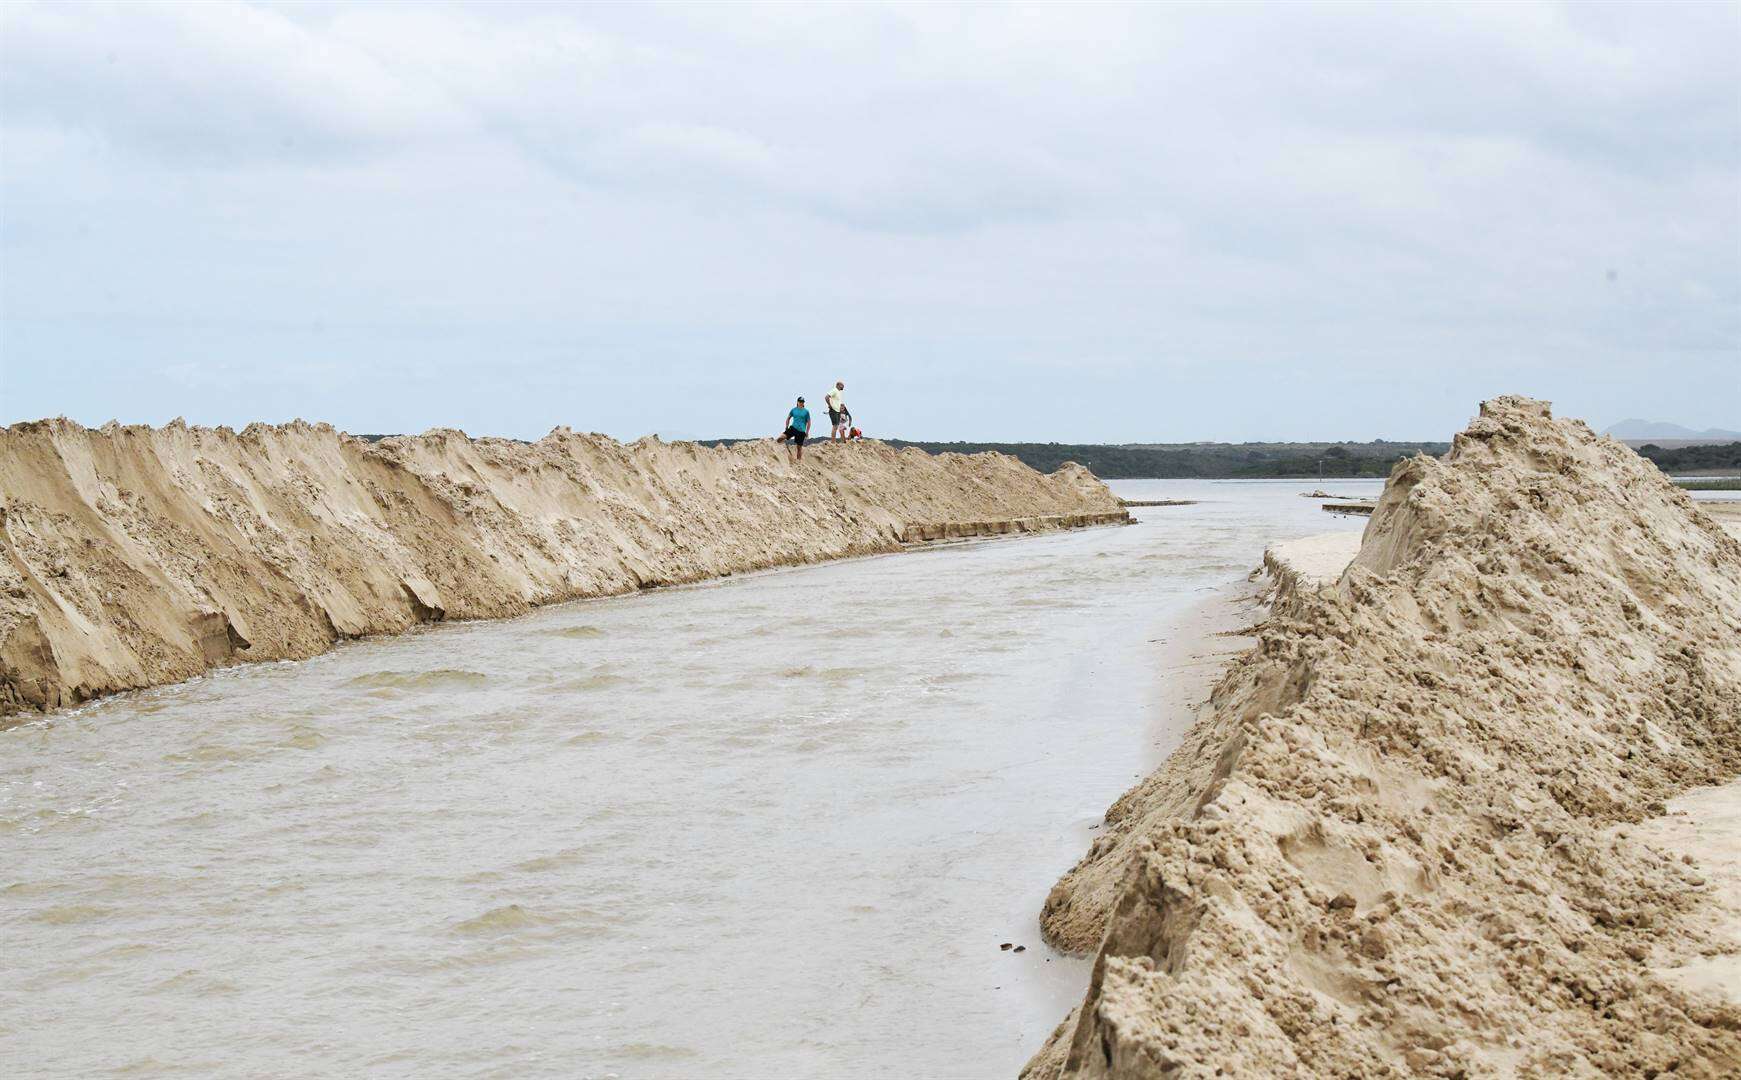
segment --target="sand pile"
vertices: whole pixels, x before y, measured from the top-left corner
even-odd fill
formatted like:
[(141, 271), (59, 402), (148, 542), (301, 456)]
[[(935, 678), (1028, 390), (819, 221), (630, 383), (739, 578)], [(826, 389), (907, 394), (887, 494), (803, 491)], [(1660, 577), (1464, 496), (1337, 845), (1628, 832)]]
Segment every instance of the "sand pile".
[(58, 420), (14, 425), (0, 433), (0, 514), (6, 557), (0, 564), (0, 713), (62, 705), (116, 690), (166, 683), (238, 661), (309, 657), (345, 637), (399, 631), (423, 621), (514, 615), (541, 604), (770, 567), (895, 549), (912, 526), (1022, 518), (1024, 528), (1076, 523), (1060, 515), (1124, 516), (1107, 487), (1076, 465), (1045, 477), (1010, 457), (994, 454), (933, 456), (867, 441), (847, 447), (815, 446), (797, 468), (770, 442), (715, 449), (647, 439), (629, 445), (561, 429), (532, 444), (439, 431), (370, 443), (322, 425), (251, 426), (244, 430), (109, 425), (97, 431)]
[(1741, 1009), (1662, 974), (1724, 948), (1712, 883), (1701, 868), (1645, 841), (1634, 823), (1663, 813), (1667, 799), (1741, 772), (1741, 543), (1704, 515), (1647, 460), (1526, 398), (1490, 401), (1443, 461), (1416, 457), (1395, 469), (1352, 566), (1332, 587), (1296, 587), (1279, 600), (1256, 648), (1232, 667), (1177, 753), (1108, 812), (1109, 833), (1053, 891), (1042, 917), (1046, 935), (1064, 947), (1100, 949), (1087, 998), (1028, 1067), (1029, 1076), (1736, 1075), (1741, 1068)]

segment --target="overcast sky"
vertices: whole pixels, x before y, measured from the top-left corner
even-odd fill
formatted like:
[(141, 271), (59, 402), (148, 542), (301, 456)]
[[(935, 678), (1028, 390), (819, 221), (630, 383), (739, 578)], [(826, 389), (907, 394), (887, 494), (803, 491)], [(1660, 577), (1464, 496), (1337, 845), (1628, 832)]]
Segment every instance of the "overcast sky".
[(1741, 428), (1741, 5), (1714, 4), (792, 6), (8, 3), (0, 13), (0, 422), (64, 413), (84, 423), (322, 419), (361, 433), (440, 427), (535, 438), (558, 424), (624, 436), (773, 433), (793, 397), (844, 378), (861, 425), (873, 435), (1078, 441), (1449, 436), (1487, 395), (1528, 392), (1599, 426), (1632, 416)]

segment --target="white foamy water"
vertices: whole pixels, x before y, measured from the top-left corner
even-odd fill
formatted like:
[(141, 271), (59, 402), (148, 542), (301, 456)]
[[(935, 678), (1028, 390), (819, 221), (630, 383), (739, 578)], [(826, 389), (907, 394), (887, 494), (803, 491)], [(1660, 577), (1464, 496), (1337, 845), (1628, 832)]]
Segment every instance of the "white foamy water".
[[(308, 663), (241, 666), (192, 683), (120, 697), (0, 732), (0, 1073), (11, 1075), (830, 1077), (1010, 1077), (1083, 993), (1087, 963), (1043, 947), (1035, 927), (1043, 895), (1083, 851), (1104, 809), (1177, 734), (1155, 729), (1158, 642), (1185, 611), (1245, 576), (1268, 541), (1362, 525), (1297, 496), (1317, 482), (1133, 481), (1113, 485), (1128, 498), (1199, 498), (1200, 505), (1135, 510), (1140, 525), (946, 547), (553, 608), (513, 621), (444, 626), (394, 639), (353, 643)], [(1337, 494), (1375, 495), (1377, 482), (1324, 481)]]

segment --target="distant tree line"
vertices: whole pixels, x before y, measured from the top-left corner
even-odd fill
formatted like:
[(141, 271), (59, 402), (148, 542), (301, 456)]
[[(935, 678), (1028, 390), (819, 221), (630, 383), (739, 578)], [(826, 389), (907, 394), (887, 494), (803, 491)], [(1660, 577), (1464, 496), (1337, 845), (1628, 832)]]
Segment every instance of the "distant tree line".
[[(1449, 444), (1428, 442), (1187, 444), (1113, 444), (922, 442), (887, 440), (891, 445), (940, 452), (976, 453), (991, 450), (1014, 456), (1042, 472), (1051, 472), (1066, 461), (1078, 462), (1103, 479), (1150, 478), (1195, 478), (1214, 479), (1387, 477), (1396, 462), (1419, 452), (1438, 457), (1449, 451)], [(1741, 471), (1741, 442), (1697, 445), (1668, 449), (1648, 444), (1637, 450), (1667, 473), (1685, 474)]]
[(1741, 441), (1724, 444), (1698, 444), (1669, 449), (1652, 444), (1646, 444), (1638, 448), (1638, 452), (1655, 463), (1665, 472), (1673, 474), (1686, 474), (1741, 471)]
[(1078, 462), (1103, 479), (1146, 478), (1312, 478), (1387, 477), (1396, 462), (1417, 452), (1438, 456), (1448, 451), (1449, 443), (1403, 443), (1380, 441), (1365, 443), (1132, 444), (1119, 445), (1031, 443), (922, 442), (886, 440), (896, 447), (914, 447), (933, 453), (947, 452), (968, 453), (995, 451), (1011, 455), (1042, 472), (1051, 472), (1068, 460)]

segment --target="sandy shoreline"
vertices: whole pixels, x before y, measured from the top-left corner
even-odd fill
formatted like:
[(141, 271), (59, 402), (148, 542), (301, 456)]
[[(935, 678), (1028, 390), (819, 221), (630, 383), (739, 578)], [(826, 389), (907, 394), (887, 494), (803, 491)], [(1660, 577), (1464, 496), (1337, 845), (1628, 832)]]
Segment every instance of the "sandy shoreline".
[[(1146, 674), (1154, 681), (1143, 742), (1142, 770), (1153, 769), (1170, 755), (1193, 723), (1228, 664), (1256, 640), (1245, 634), (1267, 605), (1266, 593), (1261, 583), (1247, 580), (1209, 591), (1173, 615), (1155, 630), (1163, 636), (1147, 643), (1159, 647), (1141, 655)], [(1062, 970), (1048, 973), (1045, 986), (1048, 1005), (1067, 1011), (1079, 1000), (1081, 981), (1091, 972), (1083, 950), (1055, 950), (1047, 963)], [(1105, 827), (1104, 817), (1077, 820), (1069, 833), (1082, 848), (1095, 843)], [(1035, 893), (1032, 903), (1043, 903), (1044, 893)], [(1049, 949), (1044, 939), (1032, 943), (1041, 949)]]
[(1232, 662), (1196, 723), (1161, 767), (1112, 805), (1103, 834), (1046, 900), (1041, 927), (1055, 945), (1097, 951), (1086, 999), (1023, 1072), (1032, 1077), (1351, 1075), (1730, 1075), (1741, 1066), (1741, 1009), (1711, 991), (1734, 984), (1736, 910), (1718, 901), (1736, 886), (1735, 775), (1741, 771), (1741, 547), (1730, 507), (1698, 506), (1630, 451), (1523, 398), (1489, 401), (1446, 459), (1406, 461), (1392, 477), (1357, 550), (1343, 537), (1279, 545), (1266, 560), (1276, 595), (1257, 647)]
[(1156, 754), (1146, 767), (1153, 768), (1175, 749), (1199, 710), (1207, 703), (1211, 689), (1224, 676), (1227, 665), (1257, 641), (1249, 633), (1254, 623), (1262, 620), (1267, 603), (1259, 584), (1247, 581), (1219, 589), (1192, 606), (1167, 628), (1170, 634), (1155, 658), (1160, 680), (1159, 705), (1151, 735)]

